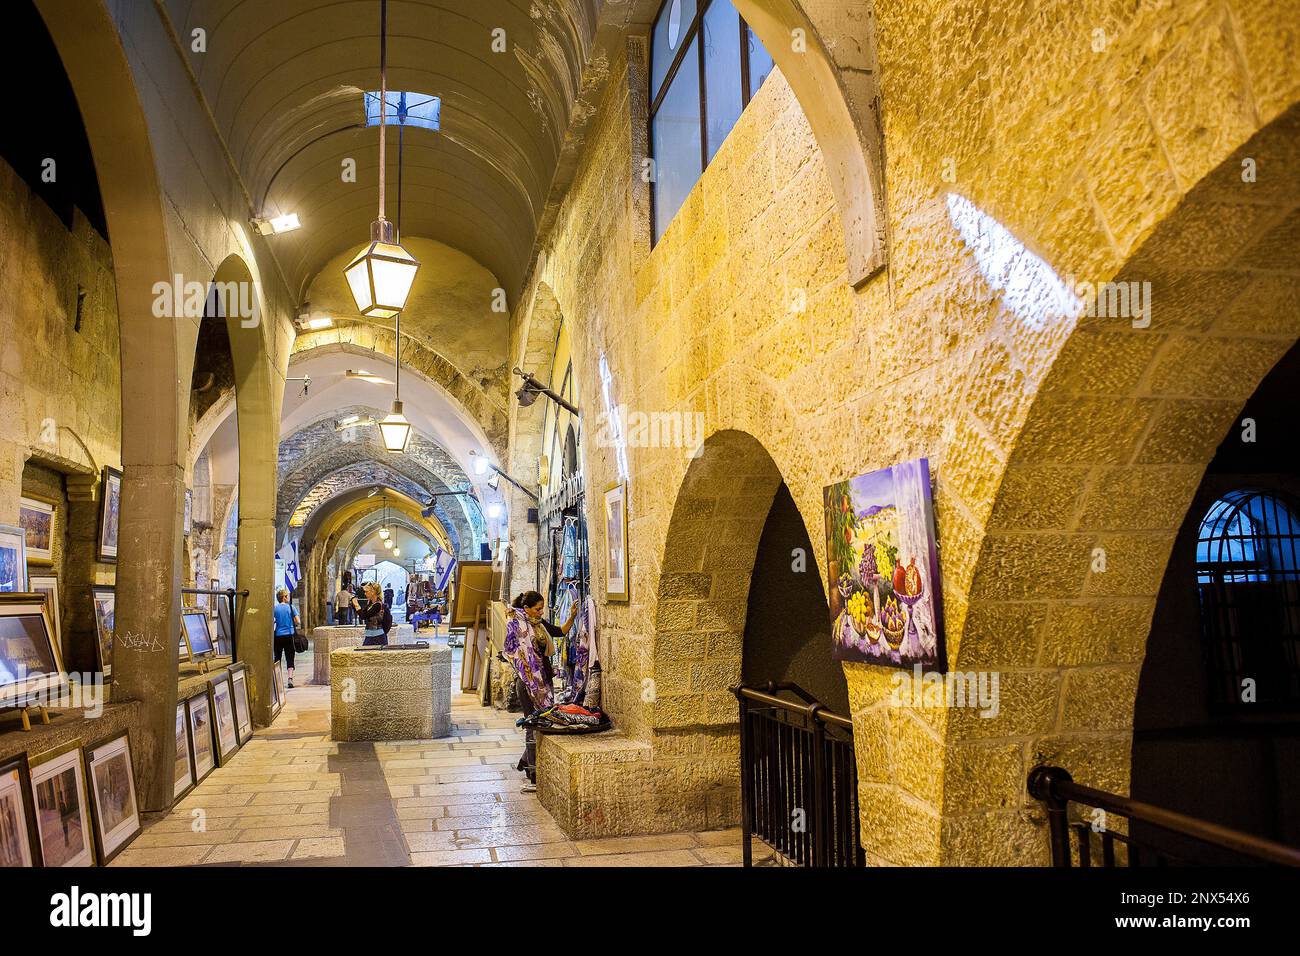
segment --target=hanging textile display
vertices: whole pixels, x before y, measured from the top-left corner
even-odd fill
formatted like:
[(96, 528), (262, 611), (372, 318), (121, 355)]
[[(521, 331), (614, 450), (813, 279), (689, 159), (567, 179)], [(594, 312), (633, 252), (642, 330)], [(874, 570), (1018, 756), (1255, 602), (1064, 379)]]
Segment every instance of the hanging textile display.
[(570, 686), (572, 690), (570, 699), (575, 702), (580, 702), (591, 708), (599, 709), (599, 689), (594, 700), (590, 703), (585, 699), (588, 688), (588, 680), (592, 667), (599, 664), (598, 647), (596, 641), (596, 605), (593, 598), (589, 597), (580, 605), (570, 636), (574, 646), (572, 661)]
[(552, 688), (546, 677), (546, 672), (542, 658), (534, 647), (533, 639), (534, 629), (523, 609), (511, 609), (508, 614), (503, 650), (518, 676), (525, 686), (535, 708), (541, 709), (550, 708), (554, 703)]

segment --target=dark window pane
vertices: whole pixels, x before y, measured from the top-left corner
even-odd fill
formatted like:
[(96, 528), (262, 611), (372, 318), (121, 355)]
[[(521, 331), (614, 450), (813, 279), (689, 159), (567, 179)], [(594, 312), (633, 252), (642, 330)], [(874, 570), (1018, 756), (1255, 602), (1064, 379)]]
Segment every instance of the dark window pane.
[(749, 95), (751, 99), (774, 67), (774, 62), (763, 45), (753, 31), (747, 29), (749, 60)]
[(654, 205), (655, 215), (655, 241), (661, 236), (702, 172), (698, 61), (696, 41), (692, 41), (684, 59), (651, 123), (651, 148), (655, 163)]
[(657, 96), (673, 60), (686, 38), (686, 34), (697, 9), (696, 0), (665, 0), (656, 19), (653, 33), (651, 55), (651, 103)]
[(711, 160), (739, 117), (743, 107), (741, 84), (740, 18), (729, 0), (714, 0), (702, 18), (704, 47), (708, 159)]

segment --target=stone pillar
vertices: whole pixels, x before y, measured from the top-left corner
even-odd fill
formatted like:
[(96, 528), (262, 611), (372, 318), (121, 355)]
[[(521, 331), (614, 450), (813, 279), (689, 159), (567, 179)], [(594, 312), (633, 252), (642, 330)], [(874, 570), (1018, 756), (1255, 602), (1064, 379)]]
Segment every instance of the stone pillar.
[(151, 465), (125, 461), (123, 472), (116, 588), (117, 597), (116, 626), (112, 666), (115, 697), (141, 701), (141, 727), (131, 740), (141, 807), (145, 810), (167, 810), (174, 799), (175, 733), (180, 615), (181, 535), (184, 501), (184, 466), (179, 463)]
[(250, 516), (241, 508), (238, 530), (237, 573), (238, 588), (249, 592), (243, 601), (238, 628), (238, 658), (247, 664), (252, 676), (250, 684), (250, 704), (254, 722), (259, 726), (268, 726), (271, 721), (270, 689), (273, 665), (273, 610), (278, 583), (275, 579), (275, 527), (272, 520)]

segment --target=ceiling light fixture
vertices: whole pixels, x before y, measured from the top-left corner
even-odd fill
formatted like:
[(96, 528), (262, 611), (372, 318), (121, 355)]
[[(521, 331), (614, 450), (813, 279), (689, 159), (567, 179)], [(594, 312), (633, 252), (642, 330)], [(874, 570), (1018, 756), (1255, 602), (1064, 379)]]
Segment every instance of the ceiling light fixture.
[(386, 0), (380, 0), (380, 49), (379, 202), (378, 218), (372, 223), (370, 241), (343, 271), (359, 311), (364, 316), (383, 319), (396, 318), (404, 307), (420, 263), (400, 244), (396, 226), (386, 219), (385, 191), (387, 86), (386, 81)]
[(302, 226), (297, 213), (288, 213), (279, 216), (267, 218), (254, 218), (251, 223), (258, 233), (264, 236), (271, 235), (276, 235), (296, 230)]
[(365, 381), (374, 384), (393, 384), (392, 380), (390, 380), (378, 374), (363, 370), (357, 370), (347, 369), (344, 376), (347, 378)]

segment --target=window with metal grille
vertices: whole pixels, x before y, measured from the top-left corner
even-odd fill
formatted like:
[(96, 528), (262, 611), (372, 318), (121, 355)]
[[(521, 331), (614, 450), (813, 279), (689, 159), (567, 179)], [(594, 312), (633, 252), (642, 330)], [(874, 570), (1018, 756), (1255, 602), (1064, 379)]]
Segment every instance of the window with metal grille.
[(1293, 708), (1300, 706), (1300, 520), (1295, 502), (1279, 493), (1243, 488), (1223, 495), (1212, 504), (1199, 525), (1196, 556), (1197, 582), (1212, 708), (1239, 710)]

